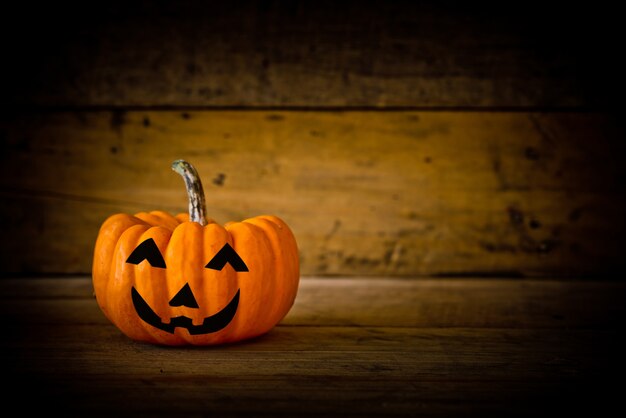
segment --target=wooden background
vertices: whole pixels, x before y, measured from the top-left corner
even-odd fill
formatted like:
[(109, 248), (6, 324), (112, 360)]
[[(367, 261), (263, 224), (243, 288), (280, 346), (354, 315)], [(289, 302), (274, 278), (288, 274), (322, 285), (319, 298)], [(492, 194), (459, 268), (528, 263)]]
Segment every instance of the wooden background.
[(624, 93), (617, 43), (617, 12), (605, 6), (593, 10), (528, 3), (513, 5), (395, 2), (296, 2), (250, 1), (226, 5), (213, 2), (137, 3), (91, 2), (83, 6), (42, 6), (35, 11), (15, 3), (7, 7), (0, 35), (3, 56), (0, 128), (1, 158), (0, 196), (1, 260), (3, 275), (89, 274), (93, 245), (100, 225), (110, 213), (163, 209), (175, 212), (187, 210), (182, 180), (168, 168), (173, 159), (184, 158), (196, 165), (204, 180), (210, 214), (220, 223), (271, 212), (291, 224), (299, 244), (303, 276), (439, 276), (448, 275), (585, 277), (608, 274), (624, 267), (624, 133), (618, 108)]
[[(331, 1), (93, 1), (75, 4), (4, 2), (0, 22), (0, 310), (4, 326), (0, 345), (9, 402), (26, 393), (39, 401), (20, 404), (23, 411), (45, 405), (47, 415), (76, 416), (364, 417), (435, 416), (453, 417), (604, 416), (623, 406), (619, 383), (624, 374), (622, 326), (626, 312), (624, 270), (625, 197), (624, 66), (621, 62), (623, 13), (607, 2), (576, 4), (572, 2)], [(200, 349), (161, 347), (129, 340), (104, 317), (94, 297), (90, 274), (93, 248), (100, 224), (112, 213), (157, 210), (186, 211), (184, 181), (168, 167), (179, 157), (191, 161), (203, 176), (210, 216), (222, 223), (271, 212), (290, 224), (298, 241), (303, 275), (293, 309), (270, 333), (245, 343)]]

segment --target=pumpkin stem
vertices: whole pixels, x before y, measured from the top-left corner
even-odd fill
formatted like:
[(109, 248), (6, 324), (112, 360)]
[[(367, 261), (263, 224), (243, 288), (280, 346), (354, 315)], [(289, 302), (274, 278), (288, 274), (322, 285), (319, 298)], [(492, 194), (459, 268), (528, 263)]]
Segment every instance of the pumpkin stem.
[(189, 213), (190, 221), (199, 223), (204, 226), (208, 223), (205, 216), (206, 210), (205, 197), (202, 184), (199, 176), (195, 168), (189, 163), (183, 160), (177, 160), (172, 163), (171, 168), (176, 172), (182, 176), (185, 182), (189, 200)]

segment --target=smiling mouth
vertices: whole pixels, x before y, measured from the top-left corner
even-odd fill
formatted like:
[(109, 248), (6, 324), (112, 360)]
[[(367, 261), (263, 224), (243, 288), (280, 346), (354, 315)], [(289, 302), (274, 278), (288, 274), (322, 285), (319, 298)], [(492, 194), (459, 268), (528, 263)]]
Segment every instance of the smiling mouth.
[(215, 314), (204, 318), (202, 325), (194, 325), (191, 318), (184, 316), (180, 316), (171, 318), (169, 323), (164, 323), (161, 319), (152, 309), (142, 297), (136, 289), (132, 286), (131, 293), (133, 304), (137, 313), (142, 320), (151, 325), (166, 332), (173, 334), (176, 327), (186, 328), (191, 335), (198, 335), (216, 332), (224, 328), (231, 322), (237, 311), (239, 301), (240, 291), (239, 289), (225, 308)]

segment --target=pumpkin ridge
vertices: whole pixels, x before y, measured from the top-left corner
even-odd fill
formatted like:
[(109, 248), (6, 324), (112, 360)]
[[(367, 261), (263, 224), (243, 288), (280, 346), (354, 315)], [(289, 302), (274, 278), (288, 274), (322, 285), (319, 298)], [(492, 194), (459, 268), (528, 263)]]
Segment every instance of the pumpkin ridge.
[[(184, 256), (189, 261), (189, 256), (188, 252), (191, 251), (193, 255), (193, 264), (190, 276), (182, 277), (180, 283), (192, 283), (193, 292), (198, 292), (198, 284), (199, 282), (201, 287), (203, 273), (202, 269), (203, 265), (203, 238), (204, 226), (195, 222), (189, 222), (188, 227), (190, 230), (186, 236)], [(187, 329), (179, 331), (182, 339), (184, 339), (187, 344), (193, 344), (195, 338)], [(197, 315), (200, 311), (195, 311), (196, 315), (192, 316), (203, 318), (203, 315)], [(196, 324), (198, 324), (198, 320), (196, 320)]]
[(177, 227), (181, 222), (181, 221), (169, 213), (164, 211), (160, 211), (156, 210), (158, 211), (154, 211), (148, 212), (152, 215), (158, 218), (160, 222), (158, 226), (165, 227), (171, 231)]
[[(280, 278), (276, 276), (274, 265), (269, 261), (272, 257), (272, 251), (271, 244), (261, 229), (251, 223), (240, 222), (229, 225), (228, 229), (233, 237), (235, 251), (243, 257), (248, 253), (248, 258), (254, 258), (268, 261), (260, 263), (250, 263), (249, 268), (251, 273), (237, 273), (237, 277), (242, 276), (242, 280), (246, 281), (247, 296), (248, 300), (244, 306), (245, 317), (243, 319), (246, 328), (255, 331), (246, 333), (246, 337), (252, 337), (269, 331), (275, 323), (272, 313), (275, 309), (276, 302), (273, 296), (277, 289), (277, 284)], [(252, 292), (247, 287), (252, 287)], [(244, 279), (243, 274), (248, 275)]]
[(107, 293), (106, 289), (112, 268), (112, 261), (115, 256), (115, 249), (118, 241), (125, 230), (134, 225), (143, 223), (144, 222), (128, 214), (116, 214), (108, 217), (102, 225), (99, 231), (94, 250), (94, 259), (92, 267), (92, 283), (98, 304), (103, 310), (107, 317), (106, 307), (107, 305)]
[[(219, 250), (224, 242), (228, 242), (231, 238), (227, 231), (221, 225), (214, 223), (210, 223), (203, 227), (201, 239), (203, 248), (201, 253), (202, 259), (202, 278), (200, 288), (201, 295), (204, 302), (201, 308), (202, 316), (207, 317), (224, 308), (224, 302), (230, 301), (235, 293), (230, 291), (230, 284), (232, 279), (223, 271), (217, 271), (206, 268), (205, 266)], [(207, 335), (203, 338), (199, 338), (197, 344), (204, 344), (217, 342), (224, 339), (231, 329), (236, 320), (238, 313), (236, 313), (229, 326), (212, 335)], [(240, 284), (236, 283), (237, 289)]]
[[(147, 281), (152, 283), (153, 279), (152, 273), (152, 269), (145, 260), (143, 262), (130, 269), (132, 273), (131, 274), (132, 279), (127, 281), (131, 283), (131, 289), (134, 289), (140, 293), (142, 297), (152, 299), (152, 289), (139, 283), (137, 278), (138, 274), (142, 277), (147, 276)], [(149, 341), (154, 341), (155, 342), (159, 341), (158, 335), (155, 335), (154, 329), (145, 322), (139, 318), (140, 319), (135, 321), (137, 327), (142, 329), (150, 337)], [(132, 248), (135, 248), (145, 240), (151, 237), (149, 233), (153, 227), (150, 227), (137, 237), (135, 242)], [(122, 292), (122, 297), (124, 296)]]
[(292, 306), (297, 295), (297, 290), (299, 279), (299, 275), (294, 283), (284, 283), (290, 275), (290, 270), (289, 266), (285, 266), (289, 259), (289, 255), (284, 250), (284, 246), (279, 245), (281, 238), (281, 233), (285, 233), (285, 230), (276, 222), (263, 216), (247, 219), (245, 222), (255, 226), (267, 237), (270, 244), (274, 262), (274, 274), (277, 280), (281, 285), (281, 291), (274, 293), (278, 295), (278, 303), (275, 303), (272, 313), (276, 323), (282, 321)]
[[(130, 287), (135, 286), (135, 269), (124, 269), (126, 260), (132, 251), (136, 247), (141, 236), (150, 227), (145, 225), (138, 224), (132, 226), (124, 231), (117, 242), (115, 252), (116, 256), (112, 260), (112, 269), (113, 275), (107, 285), (107, 291), (108, 299), (113, 301), (113, 308), (111, 312), (112, 320), (125, 334), (137, 339), (145, 341), (152, 341), (151, 336), (147, 331), (143, 330), (137, 335), (135, 331), (136, 320), (134, 320), (127, 300), (124, 296), (120, 297), (119, 293), (127, 287), (122, 285), (130, 282)], [(128, 248), (124, 252), (122, 248)]]
[[(141, 272), (141, 275), (147, 275), (147, 286), (143, 285), (142, 289), (148, 289), (148, 295), (138, 289), (141, 296), (145, 299), (154, 301), (158, 304), (163, 301), (160, 301), (158, 295), (162, 294), (163, 284), (166, 279), (167, 262), (165, 269), (157, 268), (145, 265)], [(138, 244), (149, 238), (154, 239), (162, 256), (168, 247), (172, 232), (166, 226), (156, 226), (150, 228), (144, 232), (139, 240)], [(141, 320), (142, 325), (151, 336), (157, 341), (163, 343), (171, 338), (169, 335)], [(137, 283), (137, 277), (134, 282)], [(154, 308), (151, 304), (153, 310)]]

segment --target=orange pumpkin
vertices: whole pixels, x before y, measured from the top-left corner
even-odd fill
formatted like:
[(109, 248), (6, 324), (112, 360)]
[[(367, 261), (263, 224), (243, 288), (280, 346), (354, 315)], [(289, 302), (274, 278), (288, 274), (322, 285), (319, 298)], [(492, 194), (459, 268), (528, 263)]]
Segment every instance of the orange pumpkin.
[(239, 222), (230, 222), (222, 226), (205, 217), (204, 195), (201, 182), (194, 167), (181, 159), (172, 163), (172, 168), (184, 177), (189, 197), (189, 214), (172, 215), (159, 211), (112, 215), (101, 226), (95, 245), (92, 276), (96, 299), (105, 316), (131, 339), (165, 345), (211, 345), (240, 341), (266, 333), (285, 317), (295, 299), (299, 283), (299, 259), (295, 237), (285, 222), (275, 216), (259, 216)]

